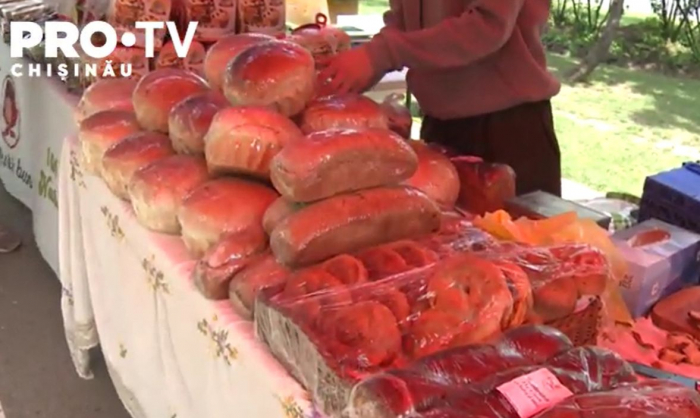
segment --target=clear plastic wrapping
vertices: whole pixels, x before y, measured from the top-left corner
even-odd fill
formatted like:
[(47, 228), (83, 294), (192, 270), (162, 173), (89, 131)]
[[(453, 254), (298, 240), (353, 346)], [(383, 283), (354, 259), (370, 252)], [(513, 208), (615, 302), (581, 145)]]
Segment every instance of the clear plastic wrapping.
[(262, 33), (274, 36), (284, 36), (286, 29), (286, 13), (285, 0), (237, 0), (238, 9), (239, 31), (247, 33)]
[(351, 38), (341, 29), (334, 27), (317, 27), (313, 26), (305, 27), (295, 31), (286, 39), (304, 47), (312, 54), (316, 62), (317, 68), (322, 68), (327, 60), (338, 53), (350, 49), (351, 45)]
[(270, 168), (272, 159), (287, 145), (301, 140), (302, 134), (298, 127), (290, 120), (284, 116), (265, 107), (228, 107), (218, 112), (213, 119), (204, 140), (204, 150), (209, 168), (212, 172), (219, 174), (244, 174), (266, 179), (270, 178)]
[[(146, 34), (144, 29), (136, 28), (136, 22), (164, 22), (168, 21), (171, 13), (172, 5), (172, 0), (111, 0), (109, 9), (107, 15), (107, 21), (117, 32), (118, 39), (121, 39), (124, 33), (131, 33), (135, 35), (136, 40), (135, 47), (144, 48), (146, 44)], [(156, 30), (153, 38), (153, 42), (156, 49), (161, 49), (168, 30), (164, 27)]]
[(457, 205), (461, 208), (478, 215), (504, 208), (505, 201), (515, 197), (515, 172), (508, 165), (485, 162), (478, 158), (472, 157), (452, 157), (452, 161), (458, 171), (461, 187)]
[(206, 52), (204, 45), (195, 41), (191, 43), (185, 58), (178, 57), (173, 43), (169, 40), (158, 53), (154, 61), (154, 70), (168, 68), (186, 70), (194, 73), (200, 76), (204, 76), (204, 63)]
[(343, 256), (333, 265), (296, 272), (286, 282), (281, 293), (261, 299), (256, 306), (256, 328), (273, 352), (314, 396), (315, 400), (336, 409), (345, 401), (349, 384), (369, 374), (393, 367), (402, 367), (411, 362), (445, 349), (486, 342), (498, 337), (506, 330), (523, 325), (533, 314), (533, 296), (538, 291), (523, 269), (513, 263), (485, 258), (471, 252), (448, 255), (445, 259), (432, 262), (437, 254), (397, 243), (372, 258), (361, 251), (356, 257)]
[(398, 183), (408, 179), (415, 173), (418, 165), (418, 158), (413, 150), (402, 138), (390, 131), (381, 128), (329, 130), (311, 134), (285, 147), (271, 162), (271, 180), (280, 194), (294, 202), (311, 202), (347, 192)]
[(410, 139), (411, 137), (413, 122), (412, 116), (410, 110), (402, 104), (406, 96), (396, 93), (392, 93), (385, 98), (381, 105), (382, 109), (387, 117), (388, 118), (389, 128), (406, 139)]
[(291, 117), (301, 113), (313, 96), (315, 87), (315, 65), (312, 55), (304, 48), (291, 42), (279, 41), (270, 41), (253, 45), (243, 51), (228, 64), (224, 78), (223, 91), (229, 101), (235, 106), (265, 106)]
[(424, 143), (419, 141), (408, 141), (418, 157), (418, 168), (411, 178), (404, 183), (414, 187), (424, 192), (444, 208), (453, 208), (459, 196), (460, 190), (460, 182), (458, 174), (452, 162), (444, 155), (432, 149)]
[(695, 391), (672, 382), (666, 381), (653, 380), (629, 384), (609, 391), (578, 395), (567, 399), (537, 416), (536, 418), (597, 418), (601, 417), (628, 418), (700, 418), (700, 395)]
[(180, 33), (185, 33), (188, 23), (195, 21), (198, 23), (193, 39), (198, 42), (207, 43), (215, 42), (224, 37), (235, 32), (236, 26), (237, 11), (236, 4), (238, 0), (173, 0), (173, 10), (174, 20), (178, 22)]
[(300, 121), (300, 127), (305, 134), (333, 129), (346, 129), (379, 128), (388, 129), (389, 121), (379, 104), (365, 96), (354, 94), (345, 94), (320, 97), (312, 101), (302, 113)]
[[(518, 414), (520, 406), (507, 390), (510, 382), (518, 381), (521, 387), (529, 386), (536, 390), (540, 384), (547, 383), (549, 400), (556, 401), (557, 392), (569, 395), (610, 389), (636, 380), (633, 370), (622, 358), (610, 351), (591, 347), (573, 347), (567, 337), (550, 327), (526, 326), (509, 331), (492, 343), (461, 347), (445, 351), (426, 357), (403, 368), (390, 370), (366, 378), (352, 389), (345, 412), (349, 418), (440, 417), (462, 417), (467, 409), (471, 418), (519, 418), (532, 416)], [(550, 382), (536, 381), (545, 376)], [(542, 410), (548, 405), (542, 403), (537, 406)]]

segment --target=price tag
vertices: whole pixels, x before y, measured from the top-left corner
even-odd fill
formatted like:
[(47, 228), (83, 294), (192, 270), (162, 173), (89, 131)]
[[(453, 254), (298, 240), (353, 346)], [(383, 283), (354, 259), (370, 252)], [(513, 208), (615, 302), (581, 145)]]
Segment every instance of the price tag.
[(573, 395), (571, 391), (563, 385), (551, 371), (545, 368), (543, 368), (534, 372), (521, 376), (498, 387), (497, 389), (508, 401), (513, 406), (520, 418), (529, 418), (550, 407)]

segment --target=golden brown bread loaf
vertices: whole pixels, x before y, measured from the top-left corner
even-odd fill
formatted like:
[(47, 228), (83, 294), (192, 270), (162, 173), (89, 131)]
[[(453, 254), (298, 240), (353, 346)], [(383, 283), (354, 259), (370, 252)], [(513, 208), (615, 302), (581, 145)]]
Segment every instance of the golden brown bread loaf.
[(286, 144), (300, 139), (302, 135), (299, 129), (291, 120), (280, 114), (264, 107), (229, 107), (218, 112), (212, 121), (210, 128), (204, 139), (205, 153), (208, 166), (212, 173), (240, 173), (268, 179), (269, 173), (270, 161)]
[(268, 236), (280, 222), (293, 213), (305, 206), (304, 204), (292, 202), (283, 197), (280, 197), (270, 205), (264, 215), (263, 220), (263, 227)]
[(162, 134), (154, 132), (141, 132), (129, 136), (116, 143), (105, 152), (103, 159), (103, 179), (113, 194), (122, 199), (129, 201), (128, 187), (134, 172), (144, 166), (161, 159), (175, 154), (169, 138)]
[(302, 266), (312, 264), (339, 254), (351, 253), (380, 244), (429, 234), (438, 230), (440, 226), (441, 216), (438, 206), (422, 192), (409, 187), (397, 186), (393, 187), (378, 188), (340, 195), (308, 205), (281, 221), (272, 232), (270, 239), (270, 246), (278, 261), (287, 266)]
[(342, 193), (386, 185), (397, 184), (411, 177), (417, 169), (418, 159), (411, 147), (398, 135), (386, 129), (369, 128), (353, 130), (349, 129), (324, 131), (311, 134), (300, 140), (289, 144), (271, 161), (271, 180), (281, 195), (292, 201), (299, 202), (309, 202), (322, 199)]
[(208, 87), (206, 81), (192, 72), (176, 69), (162, 69), (151, 72), (140, 79), (133, 93), (133, 106), (139, 123), (145, 130), (168, 133), (168, 120), (171, 109), (177, 104), (191, 95), (208, 91)]
[(76, 124), (79, 124), (86, 118), (95, 113), (107, 110), (120, 110), (133, 112), (132, 96), (136, 85), (136, 80), (128, 78), (109, 78), (107, 79), (102, 79), (90, 85), (84, 92), (76, 108), (75, 115)]
[(129, 189), (130, 200), (138, 221), (143, 226), (153, 231), (171, 234), (177, 234), (181, 231), (177, 216), (182, 201), (187, 194), (200, 184), (206, 181), (209, 177), (205, 162), (202, 158), (198, 157), (182, 155), (174, 155), (156, 161), (137, 170), (131, 178)]
[(108, 110), (95, 113), (87, 117), (80, 123), (78, 135), (81, 151), (82, 165), (87, 173), (95, 175), (101, 175), (102, 167), (102, 157), (107, 149), (124, 138), (141, 130), (134, 113), (126, 110)]
[(174, 106), (169, 115), (168, 125), (169, 127), (169, 135), (172, 141), (174, 149), (181, 154), (204, 155), (204, 138), (216, 113), (229, 105), (224, 96), (217, 92), (211, 91), (205, 93), (197, 94), (189, 97)]
[(289, 42), (279, 41), (271, 41), (253, 45), (242, 52), (230, 63), (225, 73), (223, 91), (230, 103), (236, 106), (263, 106), (268, 107), (290, 117), (299, 114), (313, 97), (316, 78), (313, 56), (301, 46)]
[(204, 67), (205, 77), (213, 90), (221, 91), (224, 83), (224, 76), (227, 67), (242, 51), (255, 44), (272, 41), (274, 38), (268, 35), (257, 33), (246, 33), (229, 35), (214, 43), (207, 52), (204, 63)]
[(196, 258), (200, 257), (225, 234), (230, 234), (248, 231), (262, 230), (262, 218), (269, 205), (278, 197), (274, 190), (255, 182), (233, 178), (219, 178), (202, 184), (194, 190), (183, 200), (178, 217), (182, 230), (182, 236), (185, 243), (192, 256)]
[(321, 97), (312, 101), (302, 113), (300, 127), (305, 134), (332, 129), (377, 128), (389, 129), (387, 116), (379, 104), (365, 96), (357, 94), (346, 94)]
[(405, 184), (412, 186), (424, 192), (440, 205), (446, 208), (453, 208), (459, 196), (460, 188), (460, 183), (458, 173), (452, 162), (445, 156), (439, 152), (432, 149), (423, 142), (415, 141), (409, 141), (409, 143), (418, 156), (418, 168), (411, 178), (406, 181)]

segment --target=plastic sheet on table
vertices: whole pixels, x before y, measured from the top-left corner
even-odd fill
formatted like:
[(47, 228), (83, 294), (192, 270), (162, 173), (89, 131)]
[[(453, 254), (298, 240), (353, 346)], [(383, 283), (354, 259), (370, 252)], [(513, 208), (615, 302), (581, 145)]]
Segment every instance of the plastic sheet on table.
[[(590, 347), (574, 347), (566, 336), (548, 327), (530, 326), (509, 331), (492, 344), (475, 345), (444, 351), (422, 359), (402, 369), (394, 369), (368, 377), (353, 388), (344, 413), (351, 418), (367, 417), (390, 418), (407, 416), (416, 417), (463, 417), (467, 409), (470, 417), (489, 418), (514, 418), (529, 417), (546, 408), (550, 403), (562, 400), (572, 395), (611, 389), (637, 380), (633, 370), (624, 360), (611, 351)], [(534, 389), (531, 395), (544, 388), (548, 391), (545, 396), (531, 398), (531, 403), (518, 402), (518, 390)]]
[[(376, 270), (364, 268), (372, 263), (356, 262), (363, 257), (344, 256), (337, 266), (304, 270), (293, 274), (275, 296), (263, 295), (256, 304), (255, 322), (258, 333), (269, 345), (273, 353), (328, 411), (335, 411), (342, 406), (353, 383), (369, 374), (395, 367), (403, 367), (411, 362), (441, 350), (486, 342), (499, 337), (503, 331), (523, 325), (533, 314), (533, 295), (536, 290), (525, 272), (518, 265), (504, 261), (492, 261), (469, 252), (453, 254), (437, 262), (403, 272), (390, 270), (387, 277), (374, 281), (368, 280)], [(381, 261), (382, 267), (391, 264)]]

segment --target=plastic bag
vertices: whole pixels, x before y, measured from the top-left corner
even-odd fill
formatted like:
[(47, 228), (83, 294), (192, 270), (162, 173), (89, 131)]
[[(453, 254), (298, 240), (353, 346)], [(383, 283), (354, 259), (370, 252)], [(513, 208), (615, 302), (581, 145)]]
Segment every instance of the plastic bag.
[(404, 138), (410, 139), (411, 137), (413, 121), (411, 113), (409, 109), (403, 105), (405, 99), (405, 95), (398, 93), (392, 93), (385, 98), (381, 105), (383, 110), (389, 121), (389, 128)]
[[(357, 418), (369, 416), (394, 417), (463, 417), (466, 409), (471, 417), (516, 418), (533, 415), (520, 415), (522, 405), (512, 396), (514, 383), (517, 388), (538, 387), (546, 376), (549, 400), (554, 401), (560, 399), (557, 395), (567, 395), (609, 389), (624, 383), (637, 381), (632, 368), (613, 352), (590, 347), (573, 348), (571, 342), (559, 332), (545, 327), (522, 327), (508, 332), (493, 344), (477, 345), (445, 351), (422, 359), (402, 369), (395, 369), (367, 378), (352, 389), (346, 413), (348, 417)], [(546, 407), (541, 398), (532, 403), (541, 408)]]
[(504, 164), (487, 163), (476, 157), (461, 156), (452, 158), (453, 163), (458, 171), (461, 185), (460, 194), (457, 204), (460, 208), (479, 215), (502, 209), (507, 200), (515, 197), (515, 173), (512, 168)]
[(672, 382), (654, 380), (625, 385), (610, 391), (585, 394), (572, 397), (560, 403), (537, 416), (537, 418), (596, 418), (600, 417), (631, 418), (700, 418), (700, 395), (695, 391)]

